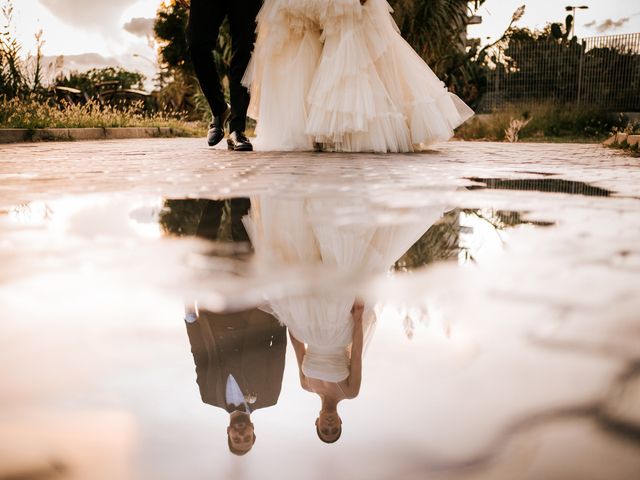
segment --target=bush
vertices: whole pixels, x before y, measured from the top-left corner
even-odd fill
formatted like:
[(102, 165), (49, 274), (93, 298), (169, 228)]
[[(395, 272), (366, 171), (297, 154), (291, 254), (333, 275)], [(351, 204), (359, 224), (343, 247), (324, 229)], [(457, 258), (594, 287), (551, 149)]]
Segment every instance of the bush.
[(103, 82), (118, 81), (120, 89), (128, 89), (132, 88), (140, 90), (144, 90), (144, 83), (145, 77), (142, 73), (128, 71), (120, 67), (109, 67), (105, 68), (97, 68), (89, 70), (85, 72), (71, 72), (66, 75), (61, 75), (56, 78), (55, 83), (58, 86), (72, 87), (83, 91), (89, 96), (93, 96), (97, 94), (96, 85)]
[(128, 107), (118, 108), (111, 106), (106, 106), (92, 100), (84, 104), (72, 104), (64, 103), (53, 106), (33, 95), (26, 99), (0, 99), (0, 128), (25, 128), (29, 129), (46, 128), (88, 128), (101, 127), (105, 128), (122, 127), (166, 127), (173, 128), (178, 135), (203, 135), (203, 125), (185, 123), (180, 116), (163, 112), (159, 112), (151, 114), (140, 113), (140, 106), (135, 104)]
[[(631, 135), (639, 135), (640, 133), (640, 121), (631, 121), (626, 125), (622, 131), (624, 133)], [(616, 134), (617, 132), (619, 129), (617, 129)]]
[(620, 116), (616, 117), (606, 111), (592, 107), (566, 106), (550, 104), (544, 104), (535, 106), (521, 107), (513, 105), (502, 110), (485, 116), (476, 117), (459, 128), (456, 134), (457, 138), (472, 140), (484, 140), (501, 141), (505, 139), (505, 132), (509, 127), (511, 120), (520, 118), (532, 120), (518, 133), (521, 140), (563, 139), (600, 142), (605, 139), (613, 129), (622, 127), (626, 124), (625, 119)]

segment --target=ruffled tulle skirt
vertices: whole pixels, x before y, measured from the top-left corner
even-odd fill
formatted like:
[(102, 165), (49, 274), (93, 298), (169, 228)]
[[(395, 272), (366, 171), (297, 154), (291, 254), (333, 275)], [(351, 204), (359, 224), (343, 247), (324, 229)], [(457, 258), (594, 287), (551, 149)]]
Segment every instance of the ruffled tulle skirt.
[(473, 115), (473, 111), (446, 88), (421, 58), (401, 36), (390, 14), (390, 8), (386, 0), (369, 0), (362, 6), (358, 0), (266, 0), (258, 16), (258, 33), (255, 51), (243, 82), (251, 91), (250, 116), (258, 121), (256, 147), (267, 150), (308, 150), (318, 142), (330, 151), (408, 152), (422, 146), (451, 139), (454, 129)]
[[(443, 207), (435, 206), (418, 209), (413, 219), (391, 224), (381, 225), (367, 218), (345, 224), (337, 222), (332, 214), (339, 205), (340, 199), (326, 199), (278, 198), (263, 196), (251, 199), (251, 211), (243, 220), (255, 251), (256, 262), (271, 271), (292, 266), (322, 267), (348, 274), (378, 275), (386, 273), (393, 265), (442, 215)], [(307, 376), (328, 381), (341, 381), (348, 375), (349, 356), (348, 351), (353, 335), (353, 321), (351, 313), (356, 297), (353, 292), (337, 291), (323, 294), (296, 296), (282, 296), (268, 299), (270, 311), (297, 339), (309, 345), (303, 369)], [(363, 324), (365, 349), (373, 335), (376, 318), (372, 305), (365, 305)]]

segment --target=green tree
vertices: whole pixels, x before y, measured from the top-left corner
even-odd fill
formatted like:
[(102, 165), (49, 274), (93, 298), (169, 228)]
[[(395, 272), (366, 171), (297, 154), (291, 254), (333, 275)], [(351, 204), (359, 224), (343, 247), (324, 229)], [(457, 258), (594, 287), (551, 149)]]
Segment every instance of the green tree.
[(475, 62), (475, 49), (470, 55), (466, 43), (466, 31), (469, 19), (486, 0), (391, 0), (390, 3), (394, 9), (394, 16), (402, 35), (445, 83), (449, 89), (457, 94), (466, 102), (474, 107), (486, 85), (486, 76), (485, 67), (480, 63)]
[(450, 69), (450, 57), (466, 51), (465, 38), (469, 17), (487, 0), (391, 0), (390, 3), (394, 9), (394, 16), (403, 36), (429, 65), (440, 78), (445, 77)]
[[(208, 105), (201, 91), (190, 58), (186, 38), (186, 31), (189, 14), (189, 0), (170, 0), (161, 4), (157, 12), (154, 27), (155, 38), (158, 43), (158, 54), (161, 67), (162, 82), (165, 86), (159, 95), (161, 100), (168, 108), (190, 112), (192, 117), (207, 117), (211, 114)], [(228, 74), (231, 55), (231, 43), (228, 24), (225, 20), (221, 28), (216, 47), (213, 52), (215, 61), (224, 85), (228, 90)]]
[[(574, 17), (568, 16), (564, 24), (551, 23), (541, 30), (512, 28), (491, 60), (495, 67), (494, 75), (498, 75), (500, 103), (542, 103), (552, 101), (555, 105), (575, 104), (579, 101), (586, 106), (600, 105), (611, 110), (634, 111), (640, 108), (638, 90), (639, 82), (629, 80), (640, 78), (640, 55), (629, 46), (622, 44), (609, 45), (604, 41), (593, 48), (574, 37), (569, 38)], [(586, 130), (594, 129), (594, 125), (585, 125)]]
[(180, 0), (170, 0), (172, 1), (162, 3), (157, 10), (154, 26), (154, 33), (159, 45), (158, 52), (161, 63), (165, 70), (170, 71), (180, 70), (189, 74), (193, 74), (193, 70), (188, 51), (186, 39), (186, 26), (188, 21), (189, 9), (188, 2)]

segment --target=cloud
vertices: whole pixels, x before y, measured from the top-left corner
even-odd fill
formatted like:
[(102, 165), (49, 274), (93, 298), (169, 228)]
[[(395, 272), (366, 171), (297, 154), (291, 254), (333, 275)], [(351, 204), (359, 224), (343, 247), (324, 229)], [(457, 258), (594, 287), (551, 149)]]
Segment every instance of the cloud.
[(85, 72), (93, 68), (120, 67), (129, 71), (133, 71), (141, 73), (146, 76), (145, 87), (150, 92), (154, 87), (153, 80), (157, 73), (153, 65), (142, 58), (132, 56), (131, 54), (125, 54), (117, 56), (106, 56), (96, 53), (83, 53), (83, 54), (56, 56), (45, 56), (42, 63), (44, 68), (45, 83), (53, 81), (55, 77), (61, 73), (66, 74), (73, 72)]
[(630, 19), (629, 17), (625, 17), (618, 20), (607, 19), (600, 24), (596, 26), (596, 30), (601, 33), (603, 33), (609, 30), (612, 30), (620, 28), (626, 24)]
[(117, 66), (121, 63), (116, 58), (112, 57), (106, 57), (97, 53), (86, 53), (82, 54), (57, 56), (45, 56), (43, 59), (43, 64), (47, 65), (51, 63), (59, 63), (62, 58), (63, 61), (62, 65), (58, 65), (56, 66), (65, 72), (72, 71), (85, 71), (94, 68), (100, 68), (113, 66)]
[(587, 28), (590, 28), (595, 26), (597, 22), (594, 20), (585, 24), (583, 25)]
[(97, 28), (104, 30), (112, 29), (118, 21), (124, 9), (136, 3), (137, 0), (39, 0), (41, 4), (51, 12), (55, 16), (65, 23), (78, 27), (89, 29), (93, 29)]
[(116, 57), (106, 57), (97, 53), (86, 53), (81, 54), (58, 56), (43, 56), (42, 63), (44, 70), (43, 74), (46, 83), (51, 82), (60, 74), (67, 74), (71, 72), (84, 72), (93, 68), (102, 68), (116, 66), (120, 66), (121, 62)]
[(130, 21), (124, 24), (124, 30), (134, 35), (145, 38), (153, 35), (154, 18), (149, 18), (138, 17), (130, 19)]

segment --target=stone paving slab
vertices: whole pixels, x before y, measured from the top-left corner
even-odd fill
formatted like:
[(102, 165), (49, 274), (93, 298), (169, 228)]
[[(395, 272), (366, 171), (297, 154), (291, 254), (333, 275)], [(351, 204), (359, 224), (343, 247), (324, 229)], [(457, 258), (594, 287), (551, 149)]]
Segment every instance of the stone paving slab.
[[(596, 145), (507, 144), (451, 142), (425, 153), (404, 155), (334, 154), (259, 152), (244, 153), (208, 148), (202, 139), (143, 139), (130, 141), (84, 142), (77, 144), (57, 143), (8, 145), (0, 146), (0, 180), (4, 180), (0, 189), (0, 205), (23, 200), (28, 201), (49, 196), (100, 192), (159, 193), (174, 196), (192, 196), (196, 191), (200, 196), (241, 195), (258, 191), (303, 191), (309, 188), (327, 188), (341, 184), (349, 187), (356, 194), (375, 187), (381, 195), (385, 189), (393, 192), (394, 181), (405, 185), (430, 186), (430, 175), (443, 187), (468, 185), (464, 178), (476, 176), (490, 176), (504, 178), (538, 178), (540, 162), (544, 162), (544, 174), (573, 178), (601, 187), (615, 186), (616, 197), (640, 196), (640, 172), (638, 160)], [(350, 172), (332, 168), (349, 162)], [(288, 173), (289, 168), (299, 172), (294, 181)], [(366, 175), (367, 183), (353, 182), (361, 175)]]

